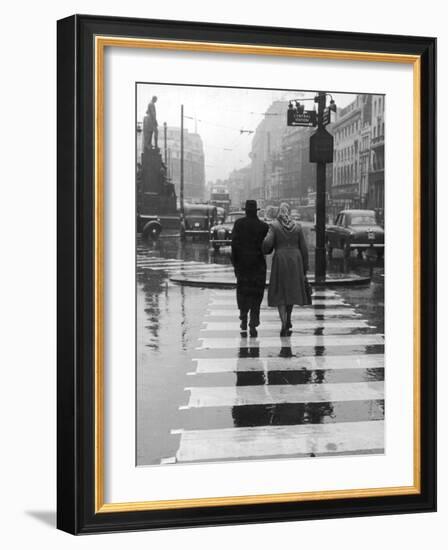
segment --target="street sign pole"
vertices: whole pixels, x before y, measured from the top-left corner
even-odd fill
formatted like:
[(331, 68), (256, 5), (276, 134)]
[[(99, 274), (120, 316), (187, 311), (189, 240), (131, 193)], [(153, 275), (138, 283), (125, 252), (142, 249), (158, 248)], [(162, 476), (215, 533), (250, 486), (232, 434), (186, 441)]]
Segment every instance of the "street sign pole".
[[(326, 192), (326, 166), (325, 162), (317, 162), (316, 179), (316, 240), (315, 263), (315, 282), (325, 282), (326, 276), (325, 236), (326, 210), (325, 202)], [(324, 129), (324, 123), (323, 118), (326, 101), (326, 94), (323, 92), (318, 92), (318, 131)]]
[(182, 221), (184, 218), (184, 107), (185, 106), (181, 105), (181, 125), (180, 148), (180, 207)]
[(166, 167), (167, 165), (167, 123), (165, 122), (163, 123), (164, 129), (164, 160)]

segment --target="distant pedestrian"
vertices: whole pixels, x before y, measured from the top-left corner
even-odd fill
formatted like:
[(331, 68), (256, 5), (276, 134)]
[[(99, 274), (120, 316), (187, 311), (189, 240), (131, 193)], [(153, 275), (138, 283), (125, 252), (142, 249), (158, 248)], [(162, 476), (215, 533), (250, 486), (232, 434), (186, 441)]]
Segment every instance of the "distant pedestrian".
[(240, 311), (240, 327), (243, 335), (247, 332), (248, 322), (248, 315), (250, 314), (249, 324), (250, 336), (257, 337), (256, 327), (260, 324), (260, 308), (264, 293), (266, 278), (266, 263), (262, 249), (262, 244), (270, 226), (258, 218), (257, 211), (257, 204), (255, 200), (247, 200), (245, 206), (246, 216), (235, 221), (232, 236), (232, 260), (237, 281), (237, 304)]
[(150, 149), (152, 146), (152, 138), (154, 134), (154, 147), (157, 148), (158, 146), (158, 125), (156, 113), (156, 107), (157, 97), (153, 96), (151, 101), (148, 105), (145, 117), (144, 118), (143, 125), (144, 147)]
[(263, 243), (263, 250), (265, 254), (275, 251), (272, 261), (268, 295), (268, 305), (278, 307), (281, 324), (280, 336), (290, 336), (292, 327), (291, 318), (293, 305), (304, 305), (308, 303), (306, 284), (306, 273), (308, 269), (308, 251), (301, 225), (290, 218), (290, 211), (288, 203), (281, 203), (276, 219), (271, 224)]

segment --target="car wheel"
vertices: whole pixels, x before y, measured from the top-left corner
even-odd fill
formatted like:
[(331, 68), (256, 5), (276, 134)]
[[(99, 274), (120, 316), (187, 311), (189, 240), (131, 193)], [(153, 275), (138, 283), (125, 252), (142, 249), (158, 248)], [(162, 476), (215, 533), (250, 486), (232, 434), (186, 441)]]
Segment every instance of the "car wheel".
[(159, 223), (153, 222), (148, 222), (143, 229), (142, 235), (146, 241), (151, 243), (157, 241), (160, 235), (162, 229)]

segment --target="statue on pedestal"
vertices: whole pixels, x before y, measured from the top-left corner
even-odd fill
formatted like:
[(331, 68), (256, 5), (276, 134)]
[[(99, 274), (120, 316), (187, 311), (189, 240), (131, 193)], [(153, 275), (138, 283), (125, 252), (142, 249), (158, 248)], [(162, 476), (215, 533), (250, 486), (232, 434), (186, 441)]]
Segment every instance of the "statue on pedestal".
[(144, 149), (152, 149), (152, 138), (154, 134), (154, 148), (158, 149), (158, 126), (156, 114), (156, 109), (155, 105), (157, 101), (157, 97), (153, 96), (151, 101), (148, 105), (147, 109), (146, 114), (143, 121), (143, 137)]

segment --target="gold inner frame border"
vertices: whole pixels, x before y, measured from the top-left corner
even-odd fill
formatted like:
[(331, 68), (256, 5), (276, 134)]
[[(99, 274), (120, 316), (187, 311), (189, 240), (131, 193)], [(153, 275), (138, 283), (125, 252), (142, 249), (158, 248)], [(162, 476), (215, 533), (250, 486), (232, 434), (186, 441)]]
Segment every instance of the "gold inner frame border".
[[(421, 312), (420, 297), (421, 262), (421, 56), (377, 52), (313, 49), (190, 41), (129, 38), (110, 36), (96, 36), (94, 42), (95, 74), (95, 172), (94, 177), (95, 211), (95, 263), (94, 291), (95, 297), (94, 394), (95, 398), (94, 447), (95, 451), (94, 482), (95, 489), (94, 502), (95, 513), (142, 511), (253, 504), (310, 501), (351, 498), (376, 497), (421, 494), (421, 387), (420, 382), (421, 360), (420, 321)], [(158, 49), (197, 52), (244, 54), (338, 60), (413, 64), (413, 217), (414, 223), (413, 244), (414, 254), (413, 277), (413, 333), (414, 337), (413, 356), (413, 403), (414, 437), (413, 454), (414, 463), (413, 474), (413, 485), (390, 487), (234, 496), (113, 503), (104, 503), (104, 258), (104, 53), (106, 47)]]

